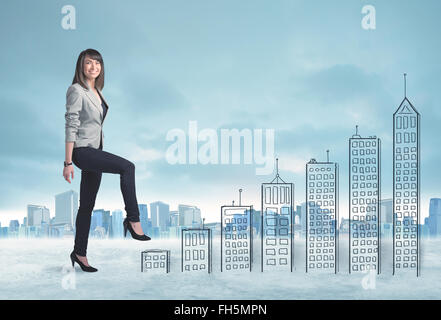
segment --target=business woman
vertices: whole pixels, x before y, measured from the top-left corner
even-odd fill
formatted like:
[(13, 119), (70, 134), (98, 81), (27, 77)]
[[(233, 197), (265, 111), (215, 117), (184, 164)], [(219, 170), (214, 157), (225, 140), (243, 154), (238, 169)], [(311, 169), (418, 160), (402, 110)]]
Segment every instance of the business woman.
[(81, 169), (80, 198), (80, 204), (76, 219), (76, 227), (74, 249), (70, 256), (73, 266), (76, 261), (84, 272), (94, 272), (98, 270), (89, 265), (86, 255), (91, 218), (91, 214), (95, 204), (96, 197), (101, 181), (102, 173), (120, 174), (120, 186), (124, 201), (127, 215), (123, 223), (125, 237), (128, 229), (134, 239), (144, 241), (151, 239), (143, 233), (140, 222), (135, 186), (135, 167), (133, 163), (123, 158), (108, 152), (103, 151), (103, 142), (104, 136), (102, 128), (109, 107), (101, 92), (104, 86), (104, 64), (101, 54), (93, 49), (88, 49), (81, 52), (78, 58), (72, 85), (68, 88), (66, 96), (65, 131), (65, 159), (63, 173), (64, 178), (71, 184), (70, 178), (74, 179), (74, 169), (72, 163)]

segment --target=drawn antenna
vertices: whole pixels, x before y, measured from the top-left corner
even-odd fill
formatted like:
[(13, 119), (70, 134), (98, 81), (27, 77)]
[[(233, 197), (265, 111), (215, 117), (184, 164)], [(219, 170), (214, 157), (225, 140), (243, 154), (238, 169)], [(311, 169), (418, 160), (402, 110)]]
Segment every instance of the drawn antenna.
[(356, 131), (354, 135), (351, 137), (357, 137), (361, 138), (361, 137), (358, 133), (358, 125), (356, 125)]
[(272, 184), (274, 181), (275, 179), (277, 184), (278, 182), (279, 184), (279, 179), (284, 183), (286, 182), (279, 176), (278, 167), (278, 158), (276, 158), (276, 174), (275, 178), (271, 181)]
[(404, 96), (406, 99), (407, 89), (407, 83), (406, 79), (407, 73), (404, 73)]

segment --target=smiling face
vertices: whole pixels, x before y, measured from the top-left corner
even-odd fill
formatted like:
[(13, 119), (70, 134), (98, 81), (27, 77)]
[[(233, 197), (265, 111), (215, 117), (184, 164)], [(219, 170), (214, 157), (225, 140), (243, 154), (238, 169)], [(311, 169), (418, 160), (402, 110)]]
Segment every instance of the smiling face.
[(91, 58), (87, 55), (86, 55), (84, 59), (83, 68), (84, 76), (89, 80), (95, 80), (99, 75), (101, 71), (101, 65), (99, 61)]

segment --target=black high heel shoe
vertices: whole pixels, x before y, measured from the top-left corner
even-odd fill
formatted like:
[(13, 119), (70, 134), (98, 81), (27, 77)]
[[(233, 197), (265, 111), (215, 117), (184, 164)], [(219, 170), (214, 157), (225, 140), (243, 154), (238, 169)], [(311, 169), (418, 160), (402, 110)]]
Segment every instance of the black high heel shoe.
[(137, 234), (133, 229), (129, 221), (128, 221), (126, 217), (123, 222), (124, 230), (124, 237), (126, 237), (127, 230), (129, 230), (132, 237), (132, 238), (137, 240), (144, 241), (150, 240), (152, 239), (148, 236), (144, 234), (142, 235)]
[(78, 258), (74, 252), (73, 251), (70, 255), (70, 256), (72, 263), (73, 268), (74, 266), (74, 262), (77, 262), (80, 266), (83, 271), (88, 272), (95, 272), (99, 270), (93, 267), (84, 265)]

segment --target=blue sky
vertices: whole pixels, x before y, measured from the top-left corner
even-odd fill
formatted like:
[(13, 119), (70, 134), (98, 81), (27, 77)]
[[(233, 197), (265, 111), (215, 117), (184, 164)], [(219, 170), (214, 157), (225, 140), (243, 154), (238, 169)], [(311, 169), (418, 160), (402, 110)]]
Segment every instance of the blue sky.
[[(304, 202), (305, 164), (311, 158), (326, 160), (326, 150), (330, 149), (330, 158), (340, 164), (340, 216), (347, 217), (348, 138), (354, 133), (356, 123), (362, 136), (376, 135), (382, 139), (382, 198), (391, 197), (392, 175), (392, 115), (403, 99), (403, 72), (408, 74), (408, 98), (421, 114), (421, 167), (422, 217), (427, 215), (429, 198), (441, 197), (439, 161), (441, 154), (439, 147), (441, 111), (438, 105), (441, 41), (439, 37), (441, 5), (439, 1), (241, 1), (196, 1), (2, 1), (0, 5), (0, 31), (3, 44), (0, 53), (2, 76), (0, 80), (1, 121), (0, 222), (4, 225), (14, 217), (22, 219), (28, 203), (48, 206), (54, 216), (54, 195), (72, 189), (79, 192), (80, 171), (77, 167), (72, 185), (63, 180), (65, 94), (72, 81), (77, 55), (86, 48), (93, 48), (103, 53), (106, 75), (103, 93), (110, 107), (104, 126), (104, 149), (135, 162), (138, 203), (148, 203), (159, 200), (169, 203), (174, 210), (179, 203), (197, 205), (208, 221), (219, 221), (220, 207), (238, 198), (238, 189), (243, 187), (242, 201), (260, 208), (260, 183), (272, 181), (274, 175), (256, 176), (255, 165), (171, 165), (165, 161), (164, 154), (170, 144), (165, 138), (168, 131), (177, 128), (187, 131), (189, 121), (196, 120), (199, 128), (275, 129), (275, 151), (280, 160), (280, 174), (285, 181), (295, 183), (295, 203)], [(116, 209), (124, 207), (117, 175), (104, 174), (95, 208)], [(76, 8), (76, 30), (63, 30), (61, 8), (68, 3)], [(368, 3), (376, 8), (376, 30), (363, 30), (361, 8)]]

